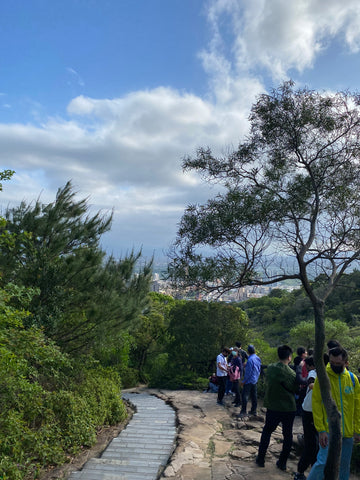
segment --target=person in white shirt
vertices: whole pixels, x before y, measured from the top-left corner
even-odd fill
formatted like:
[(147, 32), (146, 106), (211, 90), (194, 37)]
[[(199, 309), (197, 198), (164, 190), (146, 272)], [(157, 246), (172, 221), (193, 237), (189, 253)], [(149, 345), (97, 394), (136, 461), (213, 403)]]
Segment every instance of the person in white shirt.
[(226, 347), (224, 347), (221, 353), (217, 356), (216, 363), (217, 368), (216, 373), (218, 381), (218, 389), (217, 404), (222, 406), (224, 405), (223, 401), (224, 393), (225, 395), (226, 384), (228, 373), (228, 366), (227, 357), (230, 353), (230, 350)]

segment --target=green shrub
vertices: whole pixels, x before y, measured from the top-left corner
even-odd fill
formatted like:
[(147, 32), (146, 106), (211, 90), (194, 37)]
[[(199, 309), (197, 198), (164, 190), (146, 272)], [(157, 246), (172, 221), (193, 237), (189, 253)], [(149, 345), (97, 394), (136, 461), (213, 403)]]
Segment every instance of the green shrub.
[(82, 382), (77, 387), (77, 391), (82, 397), (86, 398), (90, 409), (93, 424), (98, 427), (105, 424), (115, 424), (125, 419), (127, 414), (121, 398), (121, 379), (118, 373), (111, 368), (98, 367), (86, 371), (86, 375)]
[(97, 429), (106, 424), (115, 424), (126, 418), (126, 411), (120, 396), (120, 376), (110, 368), (101, 368), (96, 362), (90, 361), (77, 364), (67, 355), (62, 354), (58, 347), (44, 337), (43, 333), (36, 329), (6, 328), (0, 330), (0, 401), (2, 407), (0, 413), (0, 478), (15, 480), (35, 478), (38, 471), (44, 466), (63, 463), (69, 454), (76, 454), (81, 448), (93, 445), (96, 440)]
[(126, 365), (122, 365), (119, 369), (121, 380), (122, 386), (125, 388), (130, 388), (135, 386), (138, 385), (139, 381), (139, 372), (136, 368), (132, 368)]

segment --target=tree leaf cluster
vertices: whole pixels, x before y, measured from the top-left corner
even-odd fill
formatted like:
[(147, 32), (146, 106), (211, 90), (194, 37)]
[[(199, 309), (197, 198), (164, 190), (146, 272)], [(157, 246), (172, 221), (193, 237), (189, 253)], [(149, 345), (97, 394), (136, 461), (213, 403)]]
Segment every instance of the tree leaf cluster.
[[(314, 347), (313, 307), (303, 288), (299, 288), (290, 292), (280, 289), (273, 289), (269, 295), (258, 298), (251, 298), (238, 304), (248, 314), (250, 327), (256, 331), (262, 332), (266, 341), (271, 345), (275, 346), (282, 342), (287, 343), (289, 339), (289, 330), (303, 323), (312, 323), (312, 339), (311, 344), (305, 344), (306, 347)], [(348, 274), (344, 274), (341, 281), (329, 296), (325, 306), (325, 317), (328, 322), (341, 321), (350, 328), (360, 326), (360, 273), (357, 269)], [(322, 274), (313, 281), (314, 290), (322, 289), (326, 280)], [(306, 334), (300, 344), (305, 343)], [(327, 340), (331, 339), (327, 335)]]
[(99, 243), (102, 235), (108, 231), (111, 225), (112, 215), (103, 215), (99, 212), (91, 215), (87, 199), (78, 200), (69, 181), (63, 188), (59, 189), (54, 202), (44, 205), (38, 200), (33, 204), (22, 203), (17, 207), (7, 209), (5, 213), (6, 222), (1, 231), (15, 240), (10, 246), (5, 242), (0, 243), (0, 264), (2, 286), (12, 281), (21, 286), (38, 289), (38, 295), (34, 295), (29, 309), (32, 314), (26, 322), (27, 327), (36, 326), (43, 328), (46, 335), (52, 338), (66, 351), (77, 352), (91, 351), (96, 343), (106, 341), (135, 322), (138, 315), (145, 306), (151, 273), (151, 263), (145, 265), (139, 273), (135, 275), (135, 267), (140, 257), (140, 253), (131, 252), (125, 259), (117, 260), (112, 257), (107, 258)]

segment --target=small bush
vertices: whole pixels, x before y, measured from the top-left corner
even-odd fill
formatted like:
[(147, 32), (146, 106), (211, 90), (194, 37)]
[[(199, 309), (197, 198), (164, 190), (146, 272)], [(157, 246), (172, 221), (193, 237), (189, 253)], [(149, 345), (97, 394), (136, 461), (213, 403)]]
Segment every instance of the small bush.
[(34, 329), (25, 330), (7, 327), (0, 330), (0, 401), (1, 405), (0, 418), (0, 480), (18, 480), (35, 478), (39, 470), (45, 466), (63, 463), (69, 455), (76, 454), (81, 448), (93, 445), (96, 440), (97, 429), (103, 425), (115, 424), (126, 418), (126, 410), (121, 400), (119, 375), (110, 368), (103, 368), (93, 361), (75, 363), (68, 355), (62, 353), (56, 345), (46, 339), (41, 331)]

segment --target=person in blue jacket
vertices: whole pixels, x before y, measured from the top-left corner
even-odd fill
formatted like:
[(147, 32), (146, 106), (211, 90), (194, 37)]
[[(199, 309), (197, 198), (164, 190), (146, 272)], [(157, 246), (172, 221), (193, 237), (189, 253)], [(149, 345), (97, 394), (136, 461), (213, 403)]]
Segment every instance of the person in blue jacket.
[(257, 411), (257, 384), (261, 370), (261, 359), (256, 355), (255, 351), (255, 347), (253, 345), (249, 345), (247, 350), (248, 354), (248, 359), (245, 368), (245, 372), (244, 377), (241, 384), (243, 388), (242, 393), (242, 404), (241, 411), (239, 415), (241, 417), (247, 414), (247, 404), (250, 396), (251, 400), (251, 406), (250, 415), (256, 415)]

